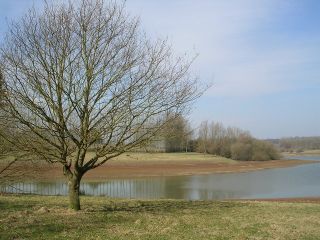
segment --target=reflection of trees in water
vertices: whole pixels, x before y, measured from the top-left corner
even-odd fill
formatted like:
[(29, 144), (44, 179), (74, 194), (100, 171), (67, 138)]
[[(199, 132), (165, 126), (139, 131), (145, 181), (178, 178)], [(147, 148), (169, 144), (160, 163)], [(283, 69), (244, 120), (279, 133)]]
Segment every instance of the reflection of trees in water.
[(188, 199), (201, 200), (222, 199), (233, 199), (238, 197), (242, 197), (240, 196), (243, 195), (236, 192), (232, 191), (219, 190), (215, 191), (204, 189), (195, 189), (197, 190), (193, 190), (191, 195)]
[[(199, 188), (202, 183), (191, 177), (164, 177), (160, 178), (141, 179), (115, 180), (111, 180), (104, 182), (83, 182), (80, 187), (82, 194), (96, 196), (104, 196), (126, 198), (157, 199), (161, 198), (184, 199), (191, 199), (195, 200), (202, 199), (214, 199), (233, 198), (237, 196), (236, 193), (223, 190), (219, 191), (207, 189)], [(27, 182), (23, 183), (15, 183), (10, 185), (0, 186), (1, 192), (16, 193), (23, 193), (47, 195), (67, 195), (67, 184), (63, 182)]]
[(135, 198), (161, 198), (163, 190), (163, 181), (155, 181), (151, 179), (129, 179), (127, 180), (110, 180), (105, 182), (97, 183), (88, 183), (84, 182), (80, 187), (81, 191), (88, 195), (96, 195), (94, 196), (104, 195), (112, 197)]
[[(208, 176), (185, 176), (183, 177), (160, 177), (148, 178), (126, 179), (120, 180), (118, 179), (110, 180), (103, 182), (82, 182), (80, 189), (82, 194), (96, 196), (104, 196), (124, 198), (158, 199), (163, 198), (179, 199), (204, 200), (215, 199), (238, 198), (243, 197), (246, 193), (241, 190), (237, 191), (237, 189), (227, 189), (219, 184), (219, 180)], [(16, 183), (10, 186), (1, 186), (0, 190), (3, 192), (18, 193), (26, 193), (46, 195), (67, 195), (67, 184), (64, 182), (39, 182), (35, 183)]]
[[(81, 184), (81, 191), (88, 195), (106, 195), (111, 197), (155, 199), (163, 198), (201, 200), (212, 199), (273, 197), (302, 196), (319, 196), (319, 180), (320, 164), (309, 164), (291, 168), (276, 169), (254, 172), (231, 174), (221, 174), (192, 176), (170, 177), (158, 177), (131, 179), (124, 180), (116, 179), (103, 182), (85, 182)], [(26, 193), (48, 195), (67, 195), (67, 185), (63, 182), (37, 182), (11, 183), (11, 185), (0, 185), (0, 192), (19, 193)]]
[[(231, 189), (229, 184), (226, 184), (219, 178), (223, 175), (204, 175), (198, 176), (190, 176), (184, 177), (184, 183), (180, 190), (183, 195), (179, 198), (194, 200), (200, 200), (223, 199), (227, 199), (240, 198), (246, 196), (250, 194), (249, 192), (244, 190), (244, 188), (238, 188), (232, 184)], [(226, 177), (222, 178), (226, 180)]]
[(1, 192), (12, 193), (24, 193), (30, 194), (51, 195), (66, 195), (67, 193), (67, 187), (65, 183), (63, 182), (17, 182), (15, 183), (3, 185), (0, 186), (0, 190)]
[(164, 179), (164, 194), (163, 198), (182, 199), (184, 199), (186, 195), (184, 186), (188, 184), (188, 182), (187, 177), (167, 177), (165, 178)]
[(83, 183), (81, 186), (81, 190), (87, 195), (106, 195), (112, 197), (135, 198), (148, 199), (171, 198), (184, 198), (185, 194), (184, 192), (185, 190), (181, 187), (184, 183), (185, 179), (162, 177), (157, 177), (153, 178), (142, 178), (122, 180), (111, 180), (101, 183)]

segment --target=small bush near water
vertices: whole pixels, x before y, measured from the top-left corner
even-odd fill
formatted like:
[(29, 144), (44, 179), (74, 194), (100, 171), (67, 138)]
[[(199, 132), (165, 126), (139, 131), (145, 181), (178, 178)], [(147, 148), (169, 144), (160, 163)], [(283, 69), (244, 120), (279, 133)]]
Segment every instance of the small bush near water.
[(251, 138), (239, 138), (235, 143), (231, 145), (231, 158), (235, 160), (259, 161), (274, 160), (278, 159), (281, 157), (276, 148), (270, 143), (255, 139)]
[(275, 160), (281, 157), (277, 149), (272, 143), (260, 140), (253, 138), (249, 132), (238, 128), (232, 127), (224, 127), (223, 124), (213, 122), (210, 124), (207, 122), (203, 122), (199, 128), (199, 136), (197, 140), (197, 151), (199, 152), (212, 154), (243, 161), (258, 161)]

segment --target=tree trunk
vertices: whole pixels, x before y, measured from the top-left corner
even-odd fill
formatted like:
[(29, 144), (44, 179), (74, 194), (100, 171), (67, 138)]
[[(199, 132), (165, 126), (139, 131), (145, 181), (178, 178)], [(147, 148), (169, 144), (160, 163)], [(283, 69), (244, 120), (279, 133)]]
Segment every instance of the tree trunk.
[(77, 211), (80, 210), (80, 196), (79, 198), (80, 192), (80, 182), (81, 178), (77, 177), (73, 177), (73, 178), (68, 180), (69, 194), (69, 207), (72, 209)]

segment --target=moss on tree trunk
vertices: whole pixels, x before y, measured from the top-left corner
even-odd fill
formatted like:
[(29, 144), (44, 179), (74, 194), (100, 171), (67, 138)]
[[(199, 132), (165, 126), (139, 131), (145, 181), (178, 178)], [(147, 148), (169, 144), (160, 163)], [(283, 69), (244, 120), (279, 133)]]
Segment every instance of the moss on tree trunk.
[(72, 209), (77, 211), (80, 210), (80, 179), (74, 178), (73, 179), (69, 179), (68, 183), (69, 191), (69, 207)]

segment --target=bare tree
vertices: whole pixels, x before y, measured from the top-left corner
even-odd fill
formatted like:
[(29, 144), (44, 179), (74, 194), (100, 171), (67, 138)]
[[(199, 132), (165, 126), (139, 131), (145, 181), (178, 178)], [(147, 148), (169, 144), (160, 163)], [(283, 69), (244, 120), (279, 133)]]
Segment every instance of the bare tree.
[(18, 146), (22, 144), (16, 144), (22, 141), (28, 141), (28, 137), (27, 135), (16, 130), (17, 128), (17, 122), (7, 114), (6, 108), (5, 97), (6, 92), (4, 88), (4, 77), (2, 73), (3, 72), (0, 65), (0, 185), (7, 185), (12, 183), (18, 181), (22, 180), (26, 178), (30, 178), (36, 174), (39, 170), (39, 164), (35, 165), (34, 162), (37, 158), (32, 152), (26, 152), (22, 151)]
[(211, 122), (209, 125), (207, 121), (205, 121), (200, 124), (198, 135), (198, 147), (197, 151), (205, 153), (213, 154), (236, 160), (256, 161), (269, 160), (273, 160), (278, 159), (281, 157), (276, 148), (270, 143), (260, 140), (256, 139), (251, 136), (250, 132), (242, 130), (236, 127), (224, 127), (222, 123), (216, 122)]
[(39, 163), (40, 162), (35, 162), (35, 158), (30, 154), (24, 153), (15, 148), (15, 146), (6, 140), (2, 138), (3, 132), (0, 133), (1, 138), (0, 145), (0, 185), (12, 186), (11, 183), (22, 181), (26, 179), (34, 178), (40, 171), (44, 169)]
[(205, 153), (208, 153), (208, 149), (209, 133), (209, 128), (208, 121), (202, 121), (200, 125), (198, 135), (198, 151)]
[(241, 136), (247, 136), (251, 138), (250, 133), (235, 127), (229, 127), (225, 128), (222, 123), (216, 122), (211, 122), (209, 125), (208, 121), (203, 121), (199, 127), (198, 140), (198, 151), (206, 153), (214, 154), (230, 158), (231, 156), (231, 145)]
[(16, 172), (18, 171), (13, 171), (13, 167), (17, 160), (17, 158), (12, 156), (14, 151), (12, 147), (13, 145), (10, 144), (10, 141), (7, 141), (8, 125), (8, 119), (4, 117), (4, 113), (2, 110), (4, 107), (4, 98), (5, 94), (4, 87), (4, 78), (1, 67), (0, 65), (0, 184), (2, 184), (16, 177)]
[(7, 185), (19, 181), (23, 179), (30, 178), (37, 172), (40, 166), (33, 164), (36, 157), (31, 152), (27, 153), (22, 151), (18, 148), (16, 143), (22, 141), (22, 139), (27, 141), (26, 136), (21, 136), (15, 135), (18, 133), (14, 129), (16, 125), (5, 115), (3, 115), (3, 111), (0, 110), (0, 185)]
[(165, 144), (165, 148), (166, 152), (183, 152), (183, 151), (187, 152), (188, 150), (188, 144), (191, 139), (192, 130), (187, 120), (181, 115), (177, 115), (171, 116), (171, 114), (169, 114), (166, 120), (168, 124), (167, 125), (163, 131), (164, 138)]
[[(1, 63), (5, 77), (5, 90), (6, 112), (19, 124), (17, 130), (29, 137), (29, 141), (19, 141), (21, 151), (30, 152), (52, 163), (61, 163), (69, 186), (70, 208), (80, 210), (79, 189), (81, 179), (86, 172), (100, 166), (118, 155), (147, 143), (165, 126), (165, 113), (170, 112), (177, 114), (183, 114), (193, 101), (201, 95), (196, 79), (190, 76), (189, 71), (191, 61), (174, 56), (171, 48), (165, 40), (149, 41), (140, 28), (139, 20), (126, 12), (124, 4), (113, 2), (82, 0), (78, 6), (71, 3), (60, 5), (46, 5), (44, 11), (40, 13), (32, 9), (19, 21), (12, 24), (1, 49)], [(89, 150), (94, 152), (94, 157), (86, 158)]]

